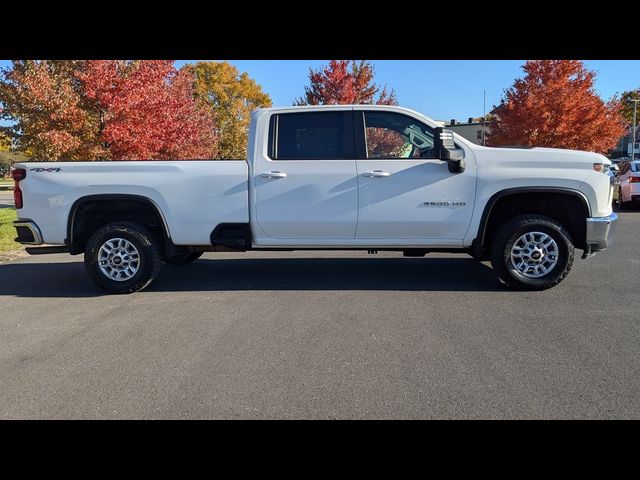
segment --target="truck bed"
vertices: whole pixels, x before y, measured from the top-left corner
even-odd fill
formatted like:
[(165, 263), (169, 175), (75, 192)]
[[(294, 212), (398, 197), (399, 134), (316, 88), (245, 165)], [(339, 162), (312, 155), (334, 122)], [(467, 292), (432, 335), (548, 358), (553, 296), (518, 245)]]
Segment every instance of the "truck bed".
[(73, 204), (83, 197), (101, 195), (137, 195), (149, 198), (162, 214), (173, 243), (177, 245), (209, 245), (212, 228), (221, 223), (245, 223), (249, 221), (248, 202), (248, 167), (245, 161), (216, 160), (212, 161), (148, 161), (60, 162), (19, 163), (14, 167), (27, 169), (27, 177), (21, 184), (25, 207), (18, 212), (22, 219), (38, 218), (43, 234), (43, 242), (50, 244), (63, 244), (67, 234), (67, 220)]

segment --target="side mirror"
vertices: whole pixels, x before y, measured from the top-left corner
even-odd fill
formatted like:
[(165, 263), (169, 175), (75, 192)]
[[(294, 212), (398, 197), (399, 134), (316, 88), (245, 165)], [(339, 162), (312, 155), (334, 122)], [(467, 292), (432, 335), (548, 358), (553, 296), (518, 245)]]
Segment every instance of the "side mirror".
[(442, 127), (438, 127), (435, 129), (434, 142), (434, 147), (440, 159), (448, 162), (449, 171), (453, 173), (462, 173), (465, 169), (464, 154), (464, 150), (455, 147), (453, 132)]

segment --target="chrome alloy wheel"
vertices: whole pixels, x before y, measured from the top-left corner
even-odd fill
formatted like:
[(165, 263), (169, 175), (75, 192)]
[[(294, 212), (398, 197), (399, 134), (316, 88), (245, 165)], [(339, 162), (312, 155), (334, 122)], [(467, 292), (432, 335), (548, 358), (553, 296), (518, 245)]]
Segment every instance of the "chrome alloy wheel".
[(516, 240), (511, 249), (511, 262), (514, 268), (522, 275), (529, 278), (539, 278), (549, 273), (556, 265), (558, 261), (559, 253), (558, 245), (550, 235), (540, 232), (527, 232)]
[(101, 271), (107, 278), (117, 281), (126, 281), (131, 279), (138, 272), (140, 265), (140, 256), (138, 250), (132, 243), (125, 239), (121, 238), (112, 238), (103, 243), (98, 252), (98, 264)]

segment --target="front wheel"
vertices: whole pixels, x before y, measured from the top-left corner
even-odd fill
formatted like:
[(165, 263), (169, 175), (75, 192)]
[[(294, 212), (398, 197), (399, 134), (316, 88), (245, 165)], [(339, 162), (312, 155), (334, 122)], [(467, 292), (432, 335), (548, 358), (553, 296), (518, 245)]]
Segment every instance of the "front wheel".
[(575, 253), (570, 234), (561, 224), (551, 218), (539, 215), (522, 215), (506, 221), (495, 235), (492, 247), (491, 262), (494, 270), (500, 279), (511, 288), (521, 290), (542, 290), (550, 288), (561, 282), (568, 274), (574, 261)]
[(158, 242), (154, 236), (146, 229), (134, 223), (126, 222), (114, 222), (99, 228), (89, 239), (86, 245), (84, 263), (89, 274), (96, 284), (110, 293), (123, 294), (132, 293), (144, 289), (155, 279), (159, 272), (161, 264), (161, 260)]

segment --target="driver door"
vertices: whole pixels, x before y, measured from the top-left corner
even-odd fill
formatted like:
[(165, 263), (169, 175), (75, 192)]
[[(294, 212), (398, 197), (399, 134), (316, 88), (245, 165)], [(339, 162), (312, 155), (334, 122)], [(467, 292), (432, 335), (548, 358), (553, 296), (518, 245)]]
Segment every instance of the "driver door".
[(409, 240), (408, 244), (431, 245), (461, 245), (471, 220), (476, 187), (475, 164), (470, 157), (466, 160), (467, 167), (463, 173), (450, 173), (447, 162), (439, 159), (433, 145), (433, 129), (418, 119), (398, 112), (362, 109), (354, 111), (356, 135), (359, 154), (356, 164), (358, 177), (358, 220), (355, 237), (369, 244), (389, 244), (393, 240)]

